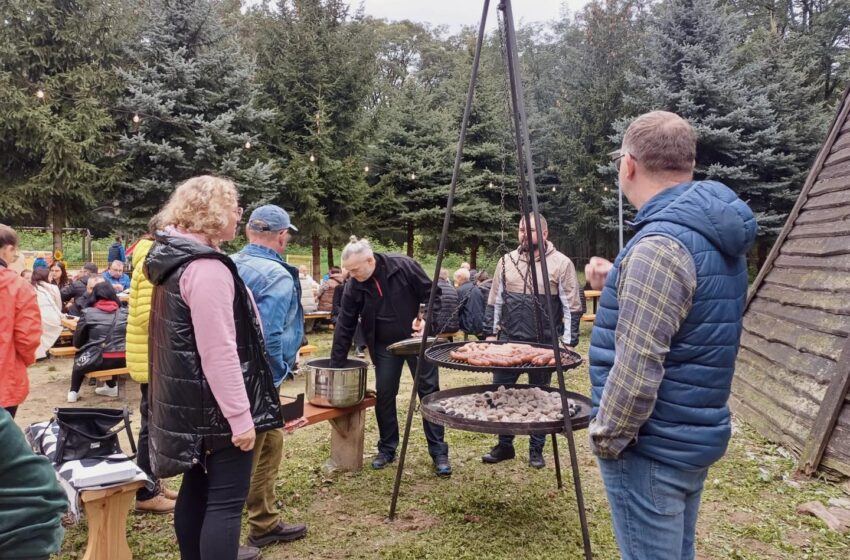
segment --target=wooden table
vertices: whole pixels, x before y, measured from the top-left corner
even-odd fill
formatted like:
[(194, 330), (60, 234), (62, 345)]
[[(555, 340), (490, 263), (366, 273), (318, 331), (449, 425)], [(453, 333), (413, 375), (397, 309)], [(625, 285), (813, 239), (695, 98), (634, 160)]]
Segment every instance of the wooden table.
[(135, 499), (136, 491), (145, 484), (140, 481), (135, 481), (120, 486), (99, 490), (83, 490), (80, 494), (80, 498), (84, 505), (88, 528), (88, 542), (83, 560), (132, 560), (132, 555), (126, 537), (128, 511)]
[(364, 442), (365, 436), (365, 411), (376, 405), (376, 397), (366, 397), (361, 403), (353, 407), (343, 408), (336, 408), (318, 407), (308, 403), (304, 403), (304, 417), (307, 421), (305, 426), (316, 424), (328, 420), (332, 426), (331, 441), (331, 456), (328, 462), (331, 468), (347, 471), (359, 471), (363, 465)]
[(331, 311), (315, 311), (317, 312), (305, 313), (304, 317), (305, 327), (305, 333), (313, 332), (312, 331), (316, 323), (324, 320), (329, 321), (331, 317)]
[(598, 301), (601, 295), (601, 290), (584, 290), (584, 294), (587, 301), (592, 301), (593, 314), (587, 313), (582, 316), (582, 321), (587, 321), (591, 322), (595, 321), (596, 312), (597, 312)]
[(71, 319), (62, 317), (60, 321), (62, 326), (72, 332), (75, 331), (76, 327), (78, 323), (78, 319)]

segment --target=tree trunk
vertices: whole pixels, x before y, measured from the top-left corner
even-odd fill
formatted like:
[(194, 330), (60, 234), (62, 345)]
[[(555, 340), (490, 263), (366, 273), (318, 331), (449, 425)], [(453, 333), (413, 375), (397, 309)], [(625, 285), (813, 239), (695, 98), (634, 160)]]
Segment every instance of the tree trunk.
[(333, 241), (329, 238), (327, 241), (327, 263), (329, 269), (335, 266), (334, 261), (334, 254)]
[(62, 234), (65, 223), (65, 217), (64, 208), (53, 203), (51, 209), (52, 227), (53, 249), (54, 255), (57, 250), (63, 252)]
[(321, 241), (318, 234), (314, 234), (312, 237), (312, 275), (314, 279), (321, 277)]
[(477, 258), (480, 242), (478, 239), (473, 239), (470, 254), (470, 262), (469, 262), (471, 269), (477, 269)]
[(411, 222), (407, 222), (407, 256), (413, 258), (414, 256), (414, 226)]

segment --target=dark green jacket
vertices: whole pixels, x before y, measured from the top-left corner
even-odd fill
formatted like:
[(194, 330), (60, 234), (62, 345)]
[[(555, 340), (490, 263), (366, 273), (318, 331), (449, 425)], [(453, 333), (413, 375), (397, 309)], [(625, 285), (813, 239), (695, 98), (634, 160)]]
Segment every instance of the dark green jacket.
[(57, 481), (55, 470), (46, 458), (35, 455), (29, 447), (23, 434), (5, 409), (0, 408), (0, 489), (0, 558), (9, 559), (42, 558), (58, 551), (63, 541), (64, 532), (60, 520), (68, 506), (66, 494)]

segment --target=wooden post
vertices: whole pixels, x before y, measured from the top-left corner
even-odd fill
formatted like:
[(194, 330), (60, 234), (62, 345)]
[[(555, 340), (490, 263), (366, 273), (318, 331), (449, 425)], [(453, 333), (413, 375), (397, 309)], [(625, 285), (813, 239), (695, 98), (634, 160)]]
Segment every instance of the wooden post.
[(314, 234), (312, 237), (312, 267), (311, 274), (314, 279), (321, 278), (321, 241), (318, 234)]
[(135, 498), (136, 490), (145, 484), (139, 481), (103, 490), (82, 491), (80, 496), (84, 504), (88, 527), (88, 542), (83, 560), (132, 560), (132, 555), (126, 537), (126, 525), (128, 511)]
[(329, 269), (335, 266), (334, 261), (334, 254), (333, 239), (329, 237), (327, 241), (327, 263)]
[(336, 468), (345, 471), (358, 471), (362, 468), (365, 436), (365, 410), (357, 410), (346, 415), (331, 419), (332, 432), (331, 439), (331, 461)]
[(845, 404), (845, 399), (850, 389), (850, 338), (845, 343), (837, 363), (836, 372), (831, 381), (822, 401), (818, 414), (814, 421), (810, 434), (806, 441), (806, 446), (801, 454), (798, 466), (798, 470), (809, 477), (817, 471), (842, 409)]

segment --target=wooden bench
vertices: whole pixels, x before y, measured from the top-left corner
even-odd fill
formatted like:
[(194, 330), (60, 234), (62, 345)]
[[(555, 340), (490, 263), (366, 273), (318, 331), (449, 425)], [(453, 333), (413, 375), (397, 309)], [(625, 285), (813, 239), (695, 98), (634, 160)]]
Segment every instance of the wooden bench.
[(72, 346), (68, 346), (66, 347), (53, 347), (48, 350), (48, 354), (51, 358), (55, 358), (74, 357), (78, 349)]
[(308, 344), (301, 347), (298, 352), (299, 356), (299, 362), (302, 357), (307, 357), (317, 352), (319, 347), (311, 344)]
[(376, 405), (376, 397), (366, 397), (361, 403), (353, 407), (345, 408), (334, 408), (318, 407), (308, 403), (304, 403), (304, 417), (307, 421), (305, 427), (325, 421), (329, 421), (332, 427), (331, 438), (331, 455), (327, 467), (344, 471), (359, 471), (363, 465), (363, 460), (365, 433), (365, 411)]
[(127, 521), (128, 512), (134, 501), (136, 491), (145, 484), (139, 480), (111, 488), (96, 490), (84, 490), (79, 494), (84, 506), (88, 528), (88, 540), (83, 560), (132, 560), (132, 554), (126, 539)]
[(594, 322), (595, 320), (597, 309), (599, 297), (601, 296), (601, 290), (584, 290), (584, 293), (586, 300), (590, 300), (592, 303), (593, 313), (585, 313), (580, 320), (588, 322)]

